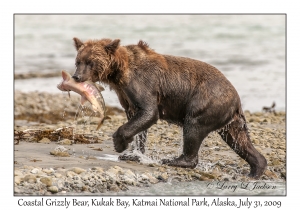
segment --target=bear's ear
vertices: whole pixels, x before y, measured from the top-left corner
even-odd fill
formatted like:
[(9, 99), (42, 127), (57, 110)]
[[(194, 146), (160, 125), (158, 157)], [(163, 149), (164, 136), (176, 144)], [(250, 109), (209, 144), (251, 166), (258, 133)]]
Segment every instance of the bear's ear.
[(110, 54), (114, 54), (117, 49), (118, 48), (120, 43), (120, 39), (116, 39), (104, 47), (107, 53)]
[(77, 51), (78, 51), (81, 46), (83, 45), (83, 42), (77, 38), (75, 36), (73, 39), (74, 41), (74, 45)]

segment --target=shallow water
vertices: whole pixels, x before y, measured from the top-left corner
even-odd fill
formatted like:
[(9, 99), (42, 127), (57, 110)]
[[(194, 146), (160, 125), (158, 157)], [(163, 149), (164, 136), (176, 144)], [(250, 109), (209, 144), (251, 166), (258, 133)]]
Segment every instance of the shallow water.
[[(121, 45), (135, 44), (141, 39), (147, 42), (156, 52), (194, 58), (204, 61), (213, 65), (223, 72), (236, 88), (241, 97), (243, 108), (252, 111), (261, 111), (263, 106), (269, 106), (275, 101), (277, 110), (285, 110), (285, 15), (280, 15), (15, 15), (15, 73), (50, 71), (60, 71), (64, 69), (73, 74), (75, 68), (74, 63), (76, 54), (73, 44), (72, 37), (78, 37), (82, 39), (121, 38)], [(39, 90), (51, 92), (57, 92), (56, 85), (60, 82), (59, 78), (35, 79), (15, 81), (15, 89), (26, 91)], [(114, 103), (118, 100), (113, 92), (109, 92), (107, 98), (112, 98), (107, 104)]]

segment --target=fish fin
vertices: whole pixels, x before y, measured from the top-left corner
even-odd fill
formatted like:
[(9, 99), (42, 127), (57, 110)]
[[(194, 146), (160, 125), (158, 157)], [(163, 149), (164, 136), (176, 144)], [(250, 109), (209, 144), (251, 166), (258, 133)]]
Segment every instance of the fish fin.
[(67, 72), (63, 70), (62, 71), (62, 77), (64, 81), (68, 81), (71, 77), (71, 75)]
[(81, 105), (82, 105), (87, 101), (86, 97), (82, 96), (81, 97)]

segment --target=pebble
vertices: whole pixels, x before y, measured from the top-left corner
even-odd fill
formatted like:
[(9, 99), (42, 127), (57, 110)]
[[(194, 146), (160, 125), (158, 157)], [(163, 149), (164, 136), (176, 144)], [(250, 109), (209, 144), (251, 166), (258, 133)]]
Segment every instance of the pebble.
[(15, 184), (19, 185), (21, 182), (21, 180), (22, 182), (24, 178), (22, 176), (18, 176), (18, 175), (14, 177), (14, 180)]
[(36, 176), (32, 175), (33, 174), (29, 174), (24, 177), (24, 181), (30, 183), (36, 183), (37, 181)]
[(119, 171), (118, 170), (114, 168), (111, 168), (105, 172), (108, 176), (112, 178), (113, 181), (117, 180), (117, 176)]
[(57, 186), (50, 186), (48, 189), (49, 192), (53, 193), (53, 194), (58, 192), (58, 190)]
[(70, 170), (71, 171), (67, 171), (66, 173), (66, 176), (72, 178), (77, 175), (76, 173)]
[(14, 176), (23, 176), (23, 173), (19, 170), (15, 170), (14, 172)]
[(52, 179), (49, 177), (42, 177), (41, 179), (40, 177), (40, 182), (41, 182), (47, 186), (48, 187), (52, 186)]
[(35, 168), (31, 170), (31, 173), (33, 174), (37, 174), (41, 171), (39, 169)]
[(99, 173), (103, 173), (104, 172), (103, 168), (99, 167), (93, 167), (92, 170), (97, 171)]
[(120, 190), (118, 186), (114, 184), (113, 184), (109, 186), (109, 190), (115, 192), (119, 192)]
[(58, 144), (63, 145), (71, 145), (74, 143), (70, 140), (68, 139), (64, 139), (60, 141), (59, 140)]
[(157, 179), (164, 181), (165, 183), (168, 179), (168, 175), (165, 171), (165, 173), (163, 173), (157, 177), (159, 178)]
[(135, 179), (136, 177), (136, 175), (129, 169), (125, 170), (124, 170), (122, 174), (123, 174), (128, 177), (132, 179)]
[(64, 152), (53, 150), (49, 152), (51, 153), (50, 154), (55, 156), (62, 157), (69, 157), (70, 155), (68, 152)]
[(276, 166), (281, 164), (282, 163), (278, 160), (276, 159), (272, 161), (271, 164), (272, 166)]
[(54, 176), (57, 178), (61, 178), (62, 176), (62, 174), (58, 173), (54, 173)]
[(42, 169), (43, 172), (47, 174), (51, 174), (55, 171), (52, 169)]
[(276, 179), (278, 178), (276, 174), (275, 173), (270, 171), (271, 170), (266, 170), (264, 173), (265, 175), (271, 178)]
[(47, 144), (51, 143), (51, 140), (47, 138), (43, 138), (43, 139), (38, 142), (38, 143), (42, 143)]
[(70, 170), (77, 174), (82, 174), (80, 173), (86, 172), (86, 170), (78, 167), (75, 167)]
[(134, 185), (135, 186), (136, 185), (136, 181), (134, 179), (127, 177), (129, 176), (124, 176), (123, 178), (125, 183), (130, 185)]

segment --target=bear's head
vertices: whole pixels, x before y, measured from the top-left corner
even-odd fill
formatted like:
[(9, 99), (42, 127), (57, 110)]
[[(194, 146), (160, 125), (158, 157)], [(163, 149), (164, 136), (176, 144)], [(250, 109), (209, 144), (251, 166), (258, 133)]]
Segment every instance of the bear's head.
[(94, 82), (100, 81), (105, 83), (109, 83), (117, 79), (115, 75), (119, 75), (122, 70), (126, 68), (127, 59), (123, 51), (120, 46), (120, 40), (118, 39), (113, 40), (108, 39), (94, 40), (89, 40), (83, 43), (82, 41), (77, 38), (74, 38), (74, 44), (77, 51), (76, 62), (75, 60), (76, 70), (73, 77), (77, 82), (83, 82), (88, 80)]

